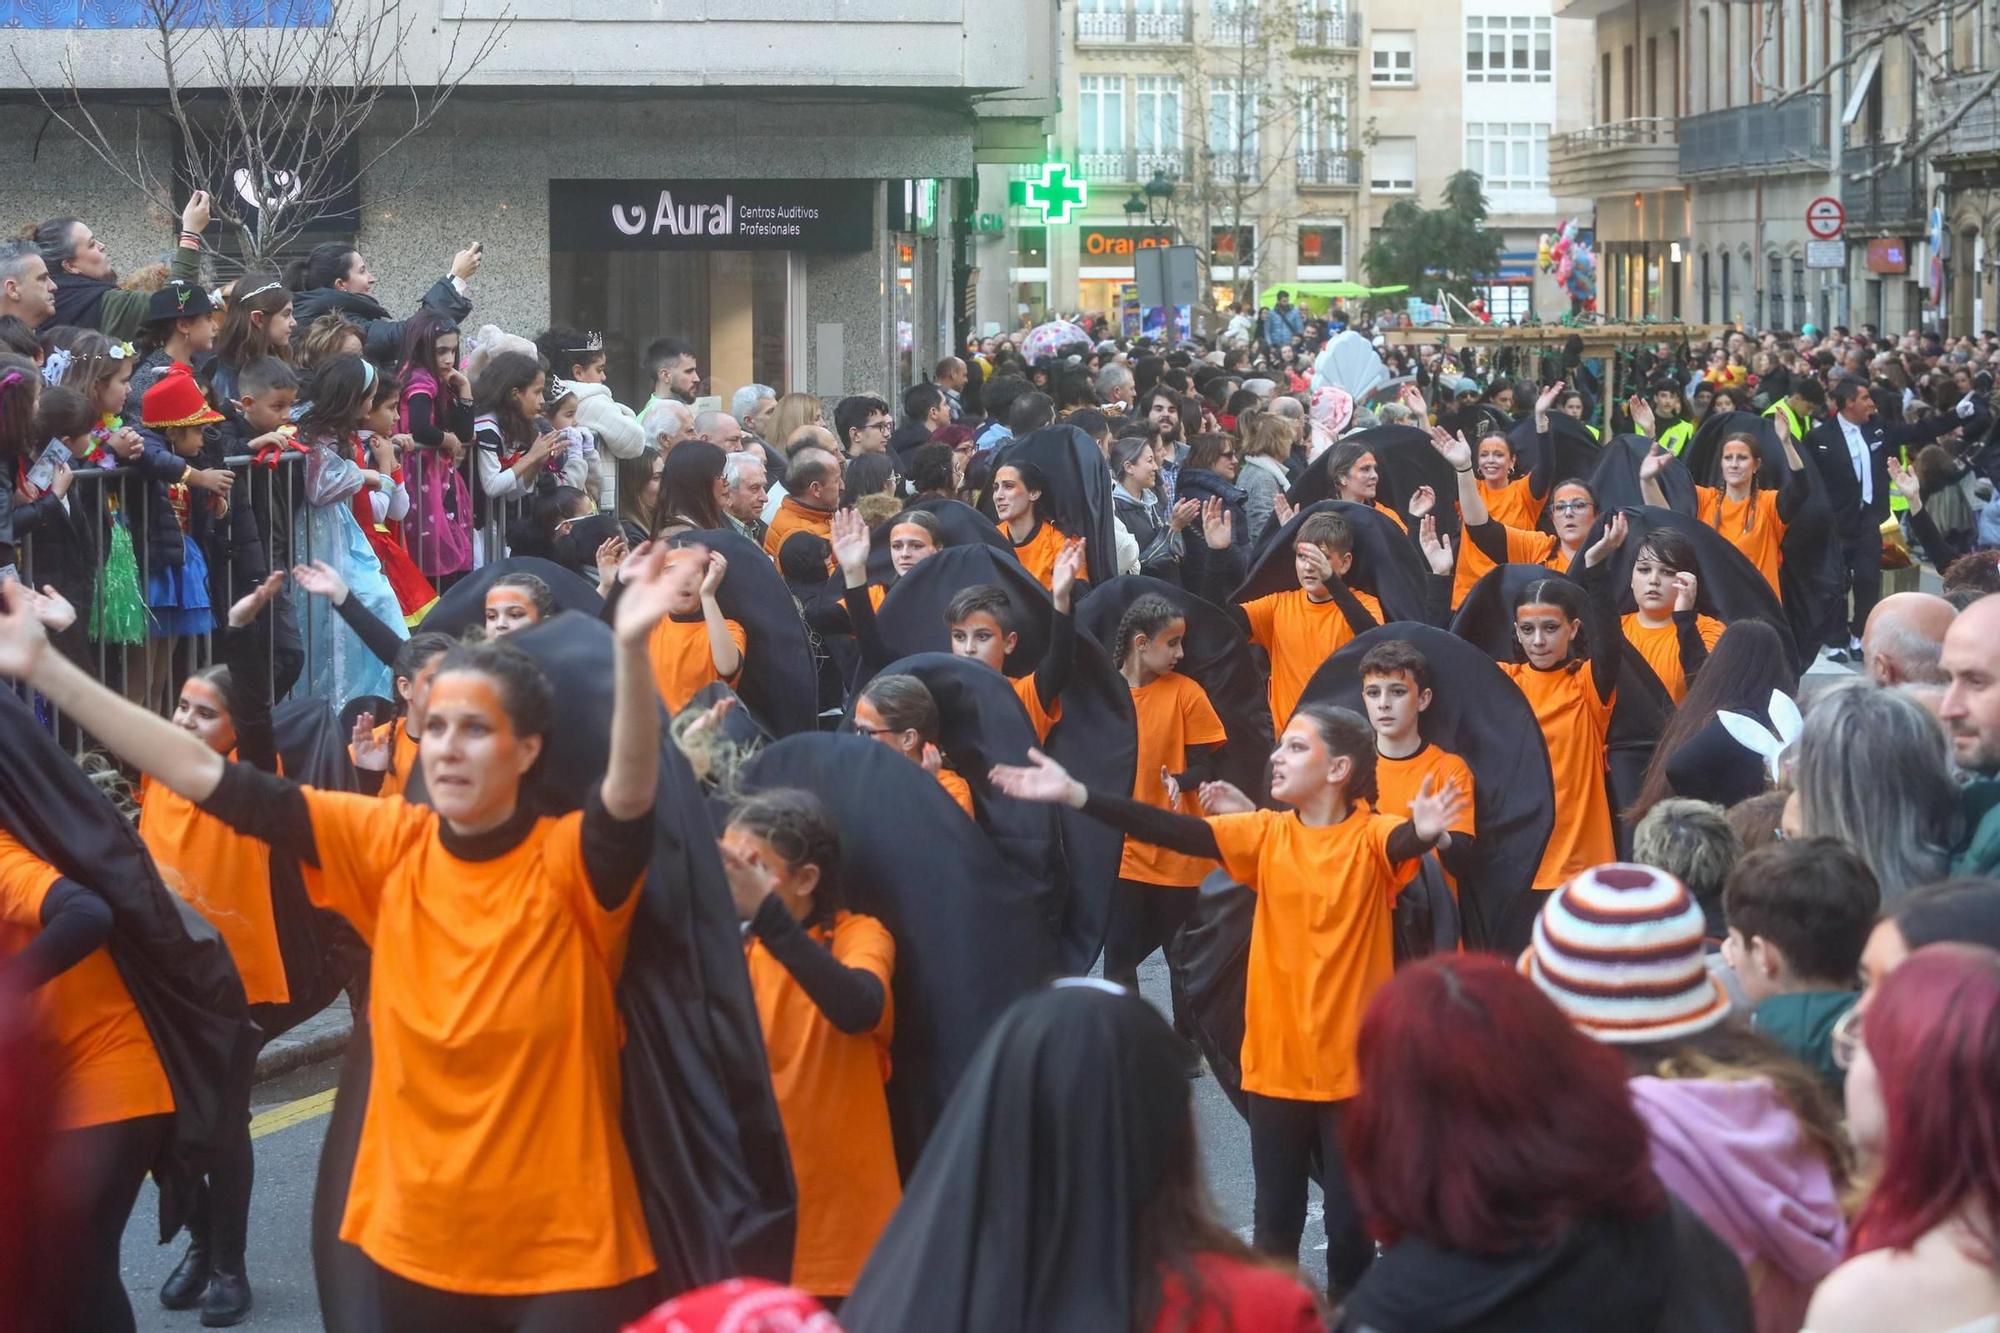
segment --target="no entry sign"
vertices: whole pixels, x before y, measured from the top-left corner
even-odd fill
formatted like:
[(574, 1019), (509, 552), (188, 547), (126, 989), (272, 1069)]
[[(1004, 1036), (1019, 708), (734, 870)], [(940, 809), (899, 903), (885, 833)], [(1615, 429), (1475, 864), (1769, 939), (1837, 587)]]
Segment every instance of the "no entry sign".
[(1830, 196), (1820, 196), (1810, 202), (1806, 211), (1806, 226), (1812, 236), (1821, 240), (1833, 240), (1840, 236), (1844, 227), (1845, 217), (1844, 207), (1837, 198)]

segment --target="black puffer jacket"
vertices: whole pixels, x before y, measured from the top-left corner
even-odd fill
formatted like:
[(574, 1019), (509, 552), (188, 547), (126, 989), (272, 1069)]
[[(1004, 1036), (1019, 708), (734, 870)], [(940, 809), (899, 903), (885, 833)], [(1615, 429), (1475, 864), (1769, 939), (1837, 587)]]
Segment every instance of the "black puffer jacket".
[[(1240, 555), (1246, 556), (1250, 546), (1246, 492), (1217, 473), (1206, 469), (1184, 469), (1179, 473), (1175, 490), (1176, 501), (1220, 499), (1231, 516), (1233, 524), (1232, 548)], [(1185, 586), (1196, 589), (1209, 587), (1206, 566), (1211, 554), (1205, 541), (1200, 539), (1184, 540), (1181, 561), (1182, 580)]]
[[(294, 294), (295, 340), (302, 339), (312, 323), (326, 313), (338, 313), (361, 328), (364, 338), (364, 355), (380, 364), (391, 364), (401, 359), (406, 321), (392, 318), (386, 309), (370, 295), (329, 288), (319, 288)], [(473, 308), (469, 298), (460, 294), (448, 275), (434, 283), (419, 305), (463, 323)]]

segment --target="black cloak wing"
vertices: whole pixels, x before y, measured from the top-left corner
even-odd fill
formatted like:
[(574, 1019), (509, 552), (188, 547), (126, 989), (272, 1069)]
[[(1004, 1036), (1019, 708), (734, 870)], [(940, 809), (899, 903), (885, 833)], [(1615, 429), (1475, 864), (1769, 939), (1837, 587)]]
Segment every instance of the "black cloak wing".
[[(1672, 702), (1658, 678), (1621, 632), (1621, 665), (1607, 737), (1607, 783), (1613, 815), (1628, 808), (1637, 797), (1654, 748), (1672, 711)], [(1504, 564), (1481, 578), (1468, 593), (1453, 622), (1452, 632), (1481, 648), (1496, 661), (1518, 661), (1512, 613), (1514, 599), (1534, 581), (1551, 575), (1543, 566)], [(1628, 834), (1619, 826), (1620, 847), (1625, 846)]]
[[(1550, 473), (1551, 487), (1566, 480), (1591, 478), (1596, 472), (1600, 459), (1601, 445), (1584, 424), (1561, 412), (1554, 412), (1549, 415), (1550, 438), (1554, 453), (1554, 463)], [(1518, 470), (1524, 475), (1532, 470), (1539, 461), (1542, 447), (1532, 415), (1512, 427), (1507, 437), (1515, 452)]]
[(1177, 585), (1141, 575), (1119, 576), (1090, 592), (1077, 608), (1078, 627), (1103, 647), (1108, 659), (1114, 652), (1119, 621), (1139, 597), (1152, 593), (1163, 597), (1187, 614), (1185, 654), (1178, 670), (1201, 685), (1224, 724), (1228, 738), (1220, 753), (1220, 775), (1248, 794), (1261, 790), (1265, 766), (1275, 743), (1265, 676), (1239, 626), (1226, 612)]
[(1186, 1018), (1212, 1074), (1240, 1114), (1247, 1111), (1241, 1087), (1241, 1047), (1244, 1030), (1248, 956), (1256, 903), (1255, 892), (1233, 879), (1220, 867), (1207, 875), (1197, 892), (1196, 904), (1182, 927), (1165, 945), (1176, 1012)]
[(744, 627), (746, 642), (743, 670), (735, 691), (770, 733), (781, 736), (818, 727), (818, 675), (803, 620), (782, 576), (765, 553), (746, 537), (732, 529), (690, 531), (672, 539), (675, 546), (698, 544), (722, 554), (729, 565), (716, 597), (724, 615)]
[[(1009, 676), (1029, 675), (1041, 658), (1054, 612), (1048, 594), (1011, 555), (982, 545), (950, 548), (921, 562), (891, 588), (878, 613), (878, 626), (889, 651), (900, 656), (950, 651), (944, 611), (954, 594), (974, 584), (991, 584), (1007, 592), (1021, 639), (1006, 665)], [(1061, 697), (1061, 718), (1049, 734), (1046, 751), (1091, 789), (1129, 793), (1138, 755), (1135, 724), (1128, 684), (1093, 641), (1079, 633), (1069, 679)], [(1066, 806), (1059, 814), (1066, 874), (1059, 957), (1065, 971), (1085, 972), (1101, 948), (1112, 888), (1122, 856), (1123, 834)]]
[(1759, 473), (1759, 483), (1768, 489), (1783, 486), (1787, 469), (1778, 436), (1770, 419), (1745, 410), (1725, 413), (1712, 413), (1699, 424), (1680, 456), (1692, 479), (1702, 485), (1715, 486), (1720, 484), (1720, 455), (1722, 442), (1732, 435), (1747, 434), (1758, 438), (1762, 462)]
[[(906, 509), (928, 512), (943, 528), (945, 546), (982, 545), (1012, 555), (1011, 543), (1000, 531), (993, 521), (969, 505), (954, 499), (931, 498), (913, 502)], [(869, 581), (885, 587), (894, 582), (895, 575), (890, 559), (888, 538), (895, 521), (893, 517), (871, 530), (871, 548), (868, 566)]]
[(1365, 714), (1359, 671), (1360, 659), (1379, 642), (1406, 641), (1425, 655), (1433, 676), (1433, 701), (1420, 720), (1421, 735), (1463, 759), (1473, 772), (1478, 869), (1458, 886), (1468, 945), (1489, 948), (1514, 904), (1529, 891), (1554, 824), (1552, 775), (1545, 747), (1522, 743), (1538, 730), (1532, 707), (1484, 649), (1449, 631), (1417, 623), (1398, 623), (1376, 629), (1357, 637), (1324, 663), (1307, 684), (1301, 701), (1332, 703)]
[[(1434, 447), (1427, 432), (1413, 426), (1394, 424), (1368, 428), (1342, 437), (1340, 444), (1366, 444), (1375, 455), (1380, 475), (1377, 499), (1399, 512), (1407, 512), (1411, 497), (1419, 487), (1430, 486), (1439, 501), (1432, 511), (1441, 535), (1450, 536), (1458, 532), (1459, 518), (1455, 504), (1456, 482), (1452, 466)], [(1287, 493), (1294, 506), (1303, 506), (1336, 497), (1327, 469), (1333, 449), (1321, 452)]]
[(1373, 594), (1380, 602), (1389, 621), (1425, 619), (1425, 580), (1428, 574), (1415, 547), (1398, 524), (1373, 508), (1347, 501), (1331, 500), (1309, 505), (1297, 512), (1290, 521), (1272, 531), (1253, 554), (1246, 579), (1231, 598), (1237, 604), (1298, 587), (1293, 553), (1298, 529), (1311, 514), (1330, 508), (1347, 519), (1354, 532), (1354, 565), (1345, 579), (1351, 587)]
[(994, 459), (995, 470), (1012, 462), (1029, 462), (1041, 470), (1049, 481), (1042, 501), (1062, 532), (1086, 539), (1087, 580), (1094, 585), (1117, 575), (1111, 476), (1105, 454), (1091, 437), (1077, 427), (1057, 423), (999, 446)]
[(43, 729), (11, 689), (0, 691), (0, 824), (33, 854), (108, 902), (115, 919), (107, 947), (152, 1039), (173, 1094), (175, 1110), (166, 1147), (151, 1167), (160, 1186), (161, 1241), (170, 1239), (186, 1220), (192, 1189), (248, 1118), (248, 1094), (260, 1036), (250, 1018), (238, 971), (219, 933), (164, 884), (137, 830)]
[[(1638, 507), (1647, 503), (1640, 478), (1640, 466), (1656, 446), (1650, 438), (1634, 434), (1618, 435), (1605, 443), (1597, 468), (1590, 480), (1601, 510)], [(1693, 479), (1682, 459), (1670, 457), (1657, 478), (1670, 508), (1690, 516), (1698, 512)]]
[(538, 557), (524, 556), (503, 559), (474, 570), (443, 593), (424, 620), (420, 628), (456, 637), (483, 623), (486, 592), (500, 576), (512, 573), (533, 574), (549, 586), (559, 611), (578, 611), (594, 616), (602, 613), (603, 602), (594, 585), (556, 562)]
[[(1729, 624), (1741, 619), (1760, 619), (1770, 624), (1784, 641), (1792, 671), (1799, 670), (1799, 653), (1781, 603), (1760, 571), (1722, 535), (1689, 514), (1650, 506), (1624, 508), (1629, 526), (1627, 539), (1613, 555), (1610, 567), (1621, 615), (1637, 609), (1630, 592), (1631, 573), (1645, 536), (1660, 528), (1673, 528), (1689, 538), (1697, 557), (1697, 610)], [(1603, 518), (1585, 540), (1585, 549), (1602, 535)]]
[(890, 748), (860, 737), (815, 734), (790, 737), (759, 753), (742, 774), (746, 790), (800, 787), (820, 797), (841, 831), (840, 887), (850, 909), (882, 919), (898, 943), (892, 985), (895, 1013), (888, 1094), (899, 1162), (907, 1178), (980, 1039), (1012, 1002), (1056, 973), (1054, 940), (1041, 916), (1040, 885), (1001, 855), (978, 825), (967, 819), (934, 778)]
[[(789, 1277), (795, 1207), (788, 1152), (774, 1100), (754, 1000), (743, 961), (740, 926), (715, 847), (704, 796), (674, 743), (663, 737), (654, 849), (633, 922), (617, 999), (627, 1035), (622, 1053), (623, 1123), (665, 1295), (744, 1274), (784, 1281)], [(566, 614), (510, 637), (509, 645), (533, 657), (551, 680), (605, 681), (605, 687), (564, 695), (563, 725), (552, 730), (532, 780), (532, 798), (549, 813), (574, 810), (608, 763), (613, 645), (609, 628), (593, 617)], [(373, 1327), (350, 1313), (373, 1305), (341, 1298), (357, 1271), (324, 1234), (325, 1218), (339, 1219), (362, 1117), (337, 1117), (328, 1132), (315, 1208), (315, 1254), (329, 1326), (336, 1333)], [(360, 1105), (367, 1088), (368, 1043), (351, 1042), (337, 1106)], [(425, 800), (419, 771), (405, 794), (413, 802)]]

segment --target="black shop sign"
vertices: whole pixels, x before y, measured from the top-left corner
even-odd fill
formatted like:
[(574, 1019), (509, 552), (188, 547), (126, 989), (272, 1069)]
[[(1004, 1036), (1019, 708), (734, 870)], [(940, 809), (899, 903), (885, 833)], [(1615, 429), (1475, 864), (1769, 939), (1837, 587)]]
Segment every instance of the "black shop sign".
[(752, 180), (554, 180), (550, 182), (551, 247), (560, 251), (671, 251), (770, 250), (857, 252), (871, 249), (874, 232), (874, 182), (847, 180), (793, 181)]

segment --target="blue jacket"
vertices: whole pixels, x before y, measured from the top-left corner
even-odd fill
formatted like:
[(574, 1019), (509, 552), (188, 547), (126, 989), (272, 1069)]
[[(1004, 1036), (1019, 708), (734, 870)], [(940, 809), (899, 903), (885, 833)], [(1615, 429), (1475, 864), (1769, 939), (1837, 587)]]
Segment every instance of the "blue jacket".
[(1289, 342), (1292, 338), (1303, 335), (1303, 315), (1298, 305), (1282, 306), (1274, 305), (1267, 313), (1263, 321), (1262, 338), (1267, 345), (1275, 347)]

